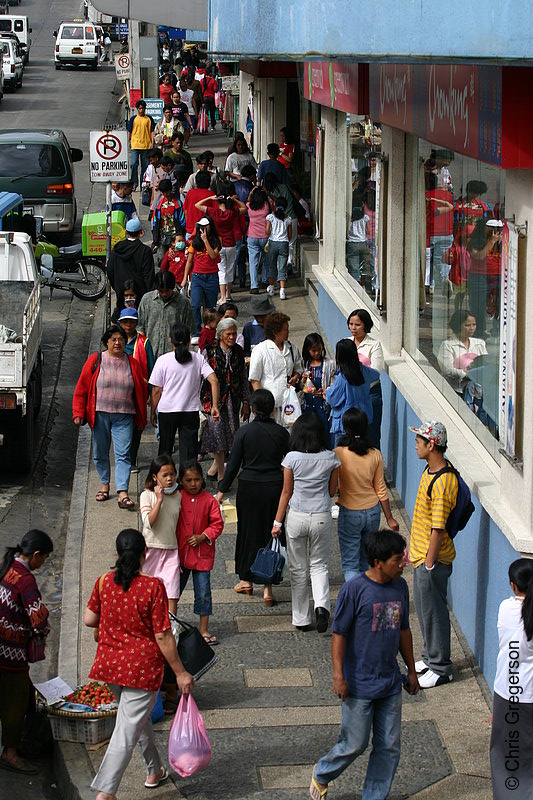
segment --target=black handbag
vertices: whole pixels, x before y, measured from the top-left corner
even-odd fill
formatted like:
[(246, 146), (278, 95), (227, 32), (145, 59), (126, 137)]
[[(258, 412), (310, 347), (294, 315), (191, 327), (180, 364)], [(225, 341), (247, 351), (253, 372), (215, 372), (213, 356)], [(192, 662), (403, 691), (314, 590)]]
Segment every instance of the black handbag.
[(178, 625), (179, 634), (177, 640), (177, 647), (178, 653), (185, 669), (197, 680), (209, 670), (219, 660), (211, 646), (206, 642), (198, 628), (184, 621), (177, 619), (173, 614), (169, 613), (170, 619), (175, 637), (178, 633), (177, 628)]
[(146, 187), (142, 189), (141, 196), (141, 204), (148, 207), (151, 205), (151, 201), (152, 195), (151, 187)]
[(280, 544), (277, 536), (272, 540), (269, 546), (259, 550), (252, 565), (251, 564), (250, 570), (258, 583), (267, 584), (281, 584), (283, 568), (285, 564), (285, 559), (280, 550)]

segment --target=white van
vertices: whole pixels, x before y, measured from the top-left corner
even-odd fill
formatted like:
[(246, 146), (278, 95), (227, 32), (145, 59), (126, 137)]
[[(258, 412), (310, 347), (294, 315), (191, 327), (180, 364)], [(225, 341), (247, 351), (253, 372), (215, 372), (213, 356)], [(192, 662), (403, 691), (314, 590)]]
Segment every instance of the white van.
[(58, 30), (54, 33), (56, 40), (54, 59), (56, 69), (60, 69), (62, 65), (69, 64), (73, 65), (86, 64), (96, 71), (98, 64), (98, 53), (99, 47), (95, 25), (81, 20), (75, 20), (71, 22), (62, 22)]
[(20, 42), (26, 45), (24, 60), (25, 65), (29, 63), (29, 56), (31, 44), (31, 39), (30, 35), (32, 29), (29, 25), (29, 21), (27, 16), (19, 15), (0, 15), (0, 32), (8, 32), (16, 34)]

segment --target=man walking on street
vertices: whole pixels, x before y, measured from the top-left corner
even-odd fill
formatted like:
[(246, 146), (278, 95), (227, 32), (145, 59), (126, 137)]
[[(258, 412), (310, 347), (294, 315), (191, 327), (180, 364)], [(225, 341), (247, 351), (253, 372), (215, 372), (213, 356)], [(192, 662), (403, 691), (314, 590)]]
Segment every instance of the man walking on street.
[(138, 171), (138, 164), (140, 159), (141, 165), (141, 182), (148, 165), (150, 151), (154, 148), (154, 133), (155, 124), (153, 119), (150, 115), (146, 115), (146, 102), (142, 99), (137, 101), (135, 106), (137, 114), (131, 117), (127, 124), (128, 137), (130, 148), (130, 156), (131, 178), (134, 185), (134, 192), (139, 184)]
[(144, 232), (138, 218), (131, 218), (126, 225), (126, 238), (118, 242), (112, 250), (107, 266), (107, 270), (110, 283), (116, 294), (117, 306), (120, 310), (124, 307), (123, 294), (123, 288), (126, 280), (134, 280), (139, 288), (138, 297), (139, 302), (145, 293), (153, 289), (155, 278), (154, 261), (151, 249), (141, 241)]
[(192, 334), (196, 334), (196, 325), (190, 302), (185, 296), (175, 291), (176, 280), (172, 272), (166, 270), (157, 273), (155, 281), (155, 290), (146, 294), (139, 305), (138, 312), (138, 328), (149, 338), (156, 360), (160, 356), (171, 351), (170, 333), (172, 328), (179, 323), (184, 325)]
[(450, 512), (456, 506), (458, 491), (458, 480), (454, 471), (445, 471), (435, 479), (428, 495), (428, 489), (436, 473), (445, 468), (448, 463), (444, 457), (447, 445), (447, 434), (445, 426), (440, 422), (432, 420), (410, 429), (417, 434), (415, 447), (419, 459), (428, 462), (420, 481), (412, 522), (410, 545), (410, 558), (414, 567), (413, 597), (424, 643), (421, 660), (415, 663), (421, 688), (430, 688), (448, 683), (452, 680), (450, 617), (447, 602), (447, 588), (455, 553), (454, 543), (445, 528)]
[(397, 655), (399, 650), (408, 669), (406, 688), (410, 694), (417, 694), (419, 686), (415, 670), (411, 632), (409, 626), (409, 594), (406, 582), (402, 577), (405, 542), (401, 534), (388, 530), (382, 530), (366, 536), (364, 546), (370, 569), (345, 582), (338, 595), (332, 629), (333, 692), (343, 701), (341, 728), (337, 743), (315, 766), (309, 793), (313, 800), (325, 800), (329, 783), (337, 778), (367, 747), (372, 732), (372, 747), (362, 793), (363, 800), (384, 800), (388, 795), (400, 757), (402, 675), (397, 662)]

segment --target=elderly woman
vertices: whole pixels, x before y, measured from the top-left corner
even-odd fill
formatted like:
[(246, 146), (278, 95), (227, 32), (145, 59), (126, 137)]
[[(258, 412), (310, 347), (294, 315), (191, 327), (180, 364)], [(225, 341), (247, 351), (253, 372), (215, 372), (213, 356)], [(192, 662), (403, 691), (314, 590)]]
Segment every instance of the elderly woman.
[(232, 450), (235, 433), (239, 427), (239, 415), (242, 407), (243, 420), (249, 418), (249, 388), (243, 348), (236, 344), (237, 330), (235, 319), (228, 317), (220, 320), (216, 329), (216, 339), (206, 347), (205, 354), (207, 362), (214, 372), (219, 384), (219, 404), (220, 418), (216, 421), (212, 418), (211, 413), (213, 403), (212, 398), (211, 386), (208, 381), (204, 381), (201, 394), (201, 400), (204, 411), (208, 416), (201, 442), (201, 451), (214, 453), (214, 463), (211, 471), (206, 472), (209, 479), (220, 481), (224, 473), (224, 454)]
[(254, 347), (251, 357), (249, 376), (254, 391), (260, 389), (268, 389), (274, 395), (275, 411), (275, 420), (281, 423), (284, 395), (287, 385), (297, 386), (304, 368), (299, 349), (288, 340), (290, 317), (282, 313), (272, 312), (266, 318), (264, 324), (265, 340)]
[[(266, 547), (271, 540), (272, 522), (275, 518), (283, 486), (283, 476), (281, 463), (289, 447), (289, 433), (273, 420), (274, 398), (271, 392), (261, 389), (252, 394), (251, 405), (254, 416), (253, 421), (236, 432), (230, 457), (223, 477), (218, 486), (217, 501), (221, 502), (225, 493), (229, 490), (234, 479), (239, 474), (236, 501), (238, 525), (235, 553), (235, 568), (240, 579), (233, 589), (238, 593), (252, 594), (254, 577), (250, 569), (260, 548)], [(265, 605), (270, 607), (276, 604), (271, 585), (265, 585), (263, 594)]]
[[(360, 363), (375, 370), (379, 373), (384, 369), (384, 358), (381, 343), (370, 335), (373, 325), (373, 321), (367, 309), (356, 309), (347, 317), (347, 324), (356, 347)], [(380, 448), (382, 409), (382, 396), (381, 385), (379, 379), (370, 386), (370, 395), (372, 406), (372, 420), (369, 426), (369, 436), (375, 447)]]
[(29, 530), (23, 537), (20, 544), (7, 548), (0, 569), (0, 717), (3, 751), (0, 761), (0, 768), (21, 774), (38, 774), (39, 769), (18, 756), (23, 725), (30, 697), (34, 693), (29, 674), (28, 646), (32, 636), (43, 642), (50, 629), (48, 622), (48, 611), (42, 600), (33, 572), (41, 567), (53, 550), (53, 543), (47, 534), (39, 530)]
[(118, 495), (118, 504), (121, 509), (133, 510), (135, 505), (128, 495), (131, 467), (130, 452), (134, 426), (142, 431), (146, 425), (146, 411), (148, 388), (139, 362), (125, 352), (128, 336), (119, 325), (112, 325), (104, 333), (101, 340), (106, 349), (102, 352), (91, 354), (85, 363), (75, 389), (73, 399), (73, 421), (76, 426), (88, 423), (93, 432), (94, 462), (102, 485), (95, 498), (100, 502), (109, 500), (110, 482), (110, 467), (109, 450), (112, 438), (115, 457), (115, 482)]
[(147, 771), (145, 786), (152, 789), (168, 778), (168, 773), (160, 758), (155, 743), (151, 722), (151, 715), (162, 679), (165, 659), (175, 675), (178, 688), (187, 695), (194, 686), (194, 679), (185, 669), (178, 655), (168, 615), (168, 602), (165, 588), (162, 580), (141, 573), (146, 553), (146, 545), (143, 535), (135, 529), (124, 529), (116, 538), (117, 559), (114, 570), (98, 578), (85, 611), (84, 622), (87, 627), (98, 628), (98, 644), (95, 658), (89, 675), (91, 679), (109, 682), (119, 704), (115, 728), (103, 760), (91, 786), (97, 793), (96, 800), (114, 800), (123, 774), (131, 758), (134, 747), (138, 743)]
[(200, 391), (203, 381), (207, 380), (211, 386), (212, 398), (211, 416), (213, 421), (219, 420), (219, 385), (215, 373), (200, 353), (190, 351), (190, 333), (188, 328), (177, 323), (171, 330), (172, 351), (158, 358), (150, 377), (150, 383), (152, 387), (151, 406), (151, 423), (156, 428), (156, 409), (158, 413), (160, 438), (158, 455), (172, 455), (176, 433), (179, 432), (179, 459), (180, 465), (197, 457), (200, 401)]

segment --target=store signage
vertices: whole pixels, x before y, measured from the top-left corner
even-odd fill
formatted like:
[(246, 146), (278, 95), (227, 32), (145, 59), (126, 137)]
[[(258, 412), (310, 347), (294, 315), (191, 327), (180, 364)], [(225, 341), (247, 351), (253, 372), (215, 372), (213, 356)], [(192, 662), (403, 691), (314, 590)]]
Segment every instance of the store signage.
[(367, 68), (354, 62), (305, 62), (304, 96), (311, 101), (352, 114), (363, 114), (367, 111), (362, 105), (363, 96), (359, 91), (359, 83), (361, 71)]
[(370, 113), (371, 117), (393, 127), (404, 129), (408, 126), (412, 126), (412, 65), (396, 65), (386, 64), (381, 65), (377, 74), (371, 71), (371, 78), (375, 80), (376, 85), (372, 87), (374, 91), (371, 95), (371, 101), (376, 100), (377, 108), (370, 106)]
[(427, 103), (426, 138), (454, 150), (476, 158), (479, 153), (479, 118), (478, 68), (474, 66), (440, 65), (431, 65), (426, 68), (427, 94)]

